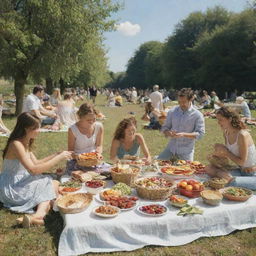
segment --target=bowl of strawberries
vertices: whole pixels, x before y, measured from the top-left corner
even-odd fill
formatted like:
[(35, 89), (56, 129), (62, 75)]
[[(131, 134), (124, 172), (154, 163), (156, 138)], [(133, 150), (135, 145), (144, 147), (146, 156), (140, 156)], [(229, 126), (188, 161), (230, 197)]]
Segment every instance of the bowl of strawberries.
[(95, 194), (96, 194), (100, 193), (103, 189), (105, 185), (105, 182), (101, 180), (90, 180), (92, 181), (87, 181), (85, 184), (86, 189), (88, 193)]

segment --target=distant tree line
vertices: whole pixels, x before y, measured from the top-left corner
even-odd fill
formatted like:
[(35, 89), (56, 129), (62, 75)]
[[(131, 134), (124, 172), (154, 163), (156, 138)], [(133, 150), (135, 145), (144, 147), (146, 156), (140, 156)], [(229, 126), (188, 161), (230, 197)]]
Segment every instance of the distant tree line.
[(190, 87), (194, 89), (204, 89), (215, 90), (222, 93), (236, 89), (241, 90), (255, 90), (256, 78), (256, 18), (255, 1), (251, 7), (237, 14), (230, 12), (221, 7), (216, 7), (212, 9), (208, 9), (205, 13), (199, 12), (191, 13), (188, 17), (177, 24), (174, 33), (168, 37), (164, 43), (153, 41), (147, 42), (141, 45), (130, 59), (128, 63), (126, 72), (114, 74), (110, 73), (112, 80), (107, 86), (116, 87), (126, 87), (133, 86), (144, 89), (156, 83), (162, 87), (178, 89), (184, 87)]

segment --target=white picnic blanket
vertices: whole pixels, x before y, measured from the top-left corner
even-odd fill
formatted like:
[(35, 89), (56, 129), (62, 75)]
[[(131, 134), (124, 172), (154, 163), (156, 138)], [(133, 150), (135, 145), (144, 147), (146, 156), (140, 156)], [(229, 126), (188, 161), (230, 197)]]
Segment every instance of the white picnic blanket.
[[(60, 256), (80, 255), (90, 252), (101, 252), (130, 251), (141, 248), (148, 245), (169, 246), (177, 246), (189, 243), (201, 237), (209, 237), (226, 235), (237, 229), (241, 230), (249, 228), (256, 227), (256, 194), (245, 202), (236, 202), (225, 200), (218, 206), (214, 207), (205, 205), (200, 198), (189, 200), (189, 204), (197, 206), (204, 210), (203, 215), (186, 216), (186, 217), (177, 216), (179, 209), (170, 206), (168, 202), (163, 202), (169, 209), (166, 215), (159, 217), (150, 217), (142, 215), (135, 209), (134, 210), (121, 212), (116, 218), (103, 218), (95, 216), (91, 211), (100, 204), (94, 199), (90, 206), (83, 212), (76, 214), (63, 214), (64, 224), (64, 228), (60, 238), (58, 252)], [(140, 204), (146, 203), (141, 201)]]

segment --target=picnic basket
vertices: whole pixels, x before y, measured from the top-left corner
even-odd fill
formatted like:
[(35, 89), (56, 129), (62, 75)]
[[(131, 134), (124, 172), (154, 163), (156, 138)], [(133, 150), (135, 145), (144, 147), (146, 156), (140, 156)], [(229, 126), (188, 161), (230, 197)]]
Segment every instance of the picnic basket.
[(220, 178), (213, 178), (208, 181), (210, 182), (208, 182), (210, 187), (214, 189), (219, 189), (224, 188), (227, 183), (228, 183), (226, 179)]
[(133, 186), (136, 179), (140, 172), (140, 168), (136, 167), (131, 167), (132, 169), (132, 171), (126, 171), (116, 172), (114, 169), (118, 167), (115, 167), (111, 168), (111, 174), (113, 182), (117, 183), (121, 182), (124, 183), (129, 186)]
[(83, 211), (88, 207), (91, 202), (93, 198), (93, 195), (89, 193), (77, 193), (75, 194), (67, 194), (63, 196), (56, 201), (56, 204), (61, 212), (67, 214), (71, 214), (78, 213)]
[(88, 167), (95, 166), (101, 164), (102, 160), (102, 156), (101, 156), (95, 152), (89, 152), (91, 153), (86, 153), (77, 155), (76, 158), (77, 163), (79, 166)]
[(155, 200), (164, 200), (169, 197), (172, 191), (173, 187), (171, 186), (167, 187), (151, 188), (145, 187), (141, 185), (138, 184), (139, 181), (144, 179), (139, 179), (135, 181), (135, 186), (138, 196), (144, 199)]

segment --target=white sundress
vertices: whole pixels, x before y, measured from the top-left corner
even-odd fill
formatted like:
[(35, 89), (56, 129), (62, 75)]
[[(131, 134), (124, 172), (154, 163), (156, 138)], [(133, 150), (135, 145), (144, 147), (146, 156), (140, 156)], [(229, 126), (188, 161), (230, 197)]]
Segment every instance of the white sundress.
[(48, 176), (42, 175), (31, 175), (20, 162), (18, 159), (4, 159), (2, 172), (0, 174), (0, 202), (2, 202), (4, 206), (15, 212), (30, 213), (34, 212), (33, 208), (42, 202), (55, 199), (56, 195), (52, 182), (52, 178)]

